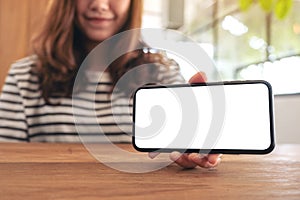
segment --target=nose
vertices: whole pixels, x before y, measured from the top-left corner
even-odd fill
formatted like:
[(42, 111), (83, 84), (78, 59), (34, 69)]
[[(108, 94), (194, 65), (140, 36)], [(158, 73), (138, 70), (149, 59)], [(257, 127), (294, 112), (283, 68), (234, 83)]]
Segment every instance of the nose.
[(91, 1), (89, 6), (91, 10), (101, 12), (109, 10), (109, 0), (93, 0)]

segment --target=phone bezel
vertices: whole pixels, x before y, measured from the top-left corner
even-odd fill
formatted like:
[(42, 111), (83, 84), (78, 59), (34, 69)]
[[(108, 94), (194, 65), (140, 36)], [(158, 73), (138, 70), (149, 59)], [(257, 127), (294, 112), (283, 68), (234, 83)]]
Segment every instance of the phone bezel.
[[(271, 84), (266, 81), (262, 80), (248, 80), (246, 81), (236, 81), (214, 82), (196, 83), (188, 84), (184, 84), (162, 85), (149, 85), (143, 86), (139, 88), (134, 92), (133, 99), (133, 117), (132, 134), (133, 132), (132, 139), (132, 144), (134, 148), (138, 151), (143, 152), (164, 152), (168, 153), (170, 152), (177, 151), (183, 153), (195, 153), (216, 154), (220, 154), (218, 153), (225, 154), (267, 154), (273, 151), (275, 147), (275, 138), (274, 115), (274, 104), (273, 106), (274, 99)], [(187, 87), (207, 86), (226, 85), (238, 85), (240, 84), (263, 84), (268, 87), (269, 106), (270, 128), (270, 144), (268, 148), (263, 150), (249, 149), (190, 149), (168, 148), (141, 148), (136, 145), (135, 140), (135, 129), (136, 99), (136, 95), (139, 90), (144, 89), (166, 88)]]

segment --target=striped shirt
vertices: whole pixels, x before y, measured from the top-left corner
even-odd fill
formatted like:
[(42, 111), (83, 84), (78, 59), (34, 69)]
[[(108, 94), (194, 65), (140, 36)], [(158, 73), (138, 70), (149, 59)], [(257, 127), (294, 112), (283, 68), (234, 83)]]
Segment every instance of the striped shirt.
[[(88, 76), (88, 83), (85, 90), (71, 97), (53, 97), (49, 99), (52, 104), (46, 104), (42, 97), (38, 77), (34, 70), (35, 57), (31, 56), (18, 61), (11, 66), (9, 73), (4, 84), (0, 98), (0, 141), (6, 141), (15, 142), (19, 141), (30, 142), (107, 142), (107, 140), (114, 142), (131, 142), (132, 116), (132, 100), (117, 89), (111, 94), (112, 83), (107, 72), (102, 73), (101, 80), (96, 72)], [(168, 68), (163, 66), (160, 67), (158, 81), (162, 84), (182, 83), (184, 80), (180, 73), (178, 65), (176, 63)]]

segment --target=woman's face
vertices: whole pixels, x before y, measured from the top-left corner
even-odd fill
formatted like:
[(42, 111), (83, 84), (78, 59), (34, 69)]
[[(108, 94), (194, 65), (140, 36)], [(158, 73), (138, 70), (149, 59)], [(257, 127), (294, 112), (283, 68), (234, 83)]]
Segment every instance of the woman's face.
[(130, 7), (131, 0), (76, 0), (76, 24), (77, 26), (90, 42), (98, 43), (110, 37), (119, 32), (127, 20)]

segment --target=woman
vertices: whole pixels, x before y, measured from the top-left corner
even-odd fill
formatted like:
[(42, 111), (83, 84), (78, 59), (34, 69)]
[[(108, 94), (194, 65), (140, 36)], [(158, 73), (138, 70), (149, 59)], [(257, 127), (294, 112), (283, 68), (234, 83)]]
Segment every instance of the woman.
[[(84, 74), (80, 77), (85, 84), (74, 89), (75, 80), (82, 62), (89, 52), (101, 42), (120, 32), (140, 27), (142, 14), (142, 0), (63, 0), (61, 1), (52, 1), (50, 9), (43, 27), (33, 42), (33, 49), (34, 55), (18, 61), (12, 65), (3, 88), (0, 103), (0, 140), (6, 141), (45, 142), (80, 142), (77, 130), (83, 130), (85, 136), (93, 141), (94, 136), (105, 135), (113, 142), (128, 142), (130, 138), (127, 133), (131, 131), (131, 118), (130, 113), (122, 112), (122, 108), (130, 106), (121, 99), (128, 99), (129, 94), (118, 92), (120, 102), (118, 112), (112, 115), (111, 100), (111, 94), (118, 82), (124, 74), (138, 65), (150, 63), (150, 66), (139, 72), (133, 80), (124, 84), (126, 91), (130, 91), (140, 84), (141, 78), (169, 84), (183, 81), (176, 64), (159, 53), (151, 54), (140, 49), (121, 56), (108, 66), (103, 73), (102, 79), (97, 83)], [(174, 154), (170, 157), (183, 167), (194, 167), (198, 165), (204, 167), (211, 167), (217, 165), (219, 158), (218, 154), (201, 157), (196, 154), (186, 154), (182, 155)], [(99, 134), (99, 129), (89, 113), (85, 113), (89, 108), (85, 106), (90, 100), (90, 95), (95, 95), (95, 105), (97, 119), (104, 133)], [(80, 116), (88, 120), (92, 120), (88, 127), (84, 124), (74, 124), (73, 108), (79, 110)], [(72, 90), (80, 93), (85, 92), (76, 105), (72, 100)], [(204, 81), (199, 74), (193, 77), (193, 82)], [(90, 92), (88, 87), (97, 84), (97, 91)], [(115, 123), (114, 116), (120, 119), (121, 125)], [(114, 49), (106, 51), (106, 55), (110, 56), (110, 51), (115, 51), (118, 46)], [(91, 66), (89, 70), (98, 70)], [(141, 42), (133, 45), (141, 45)], [(154, 60), (156, 64), (151, 64)]]

